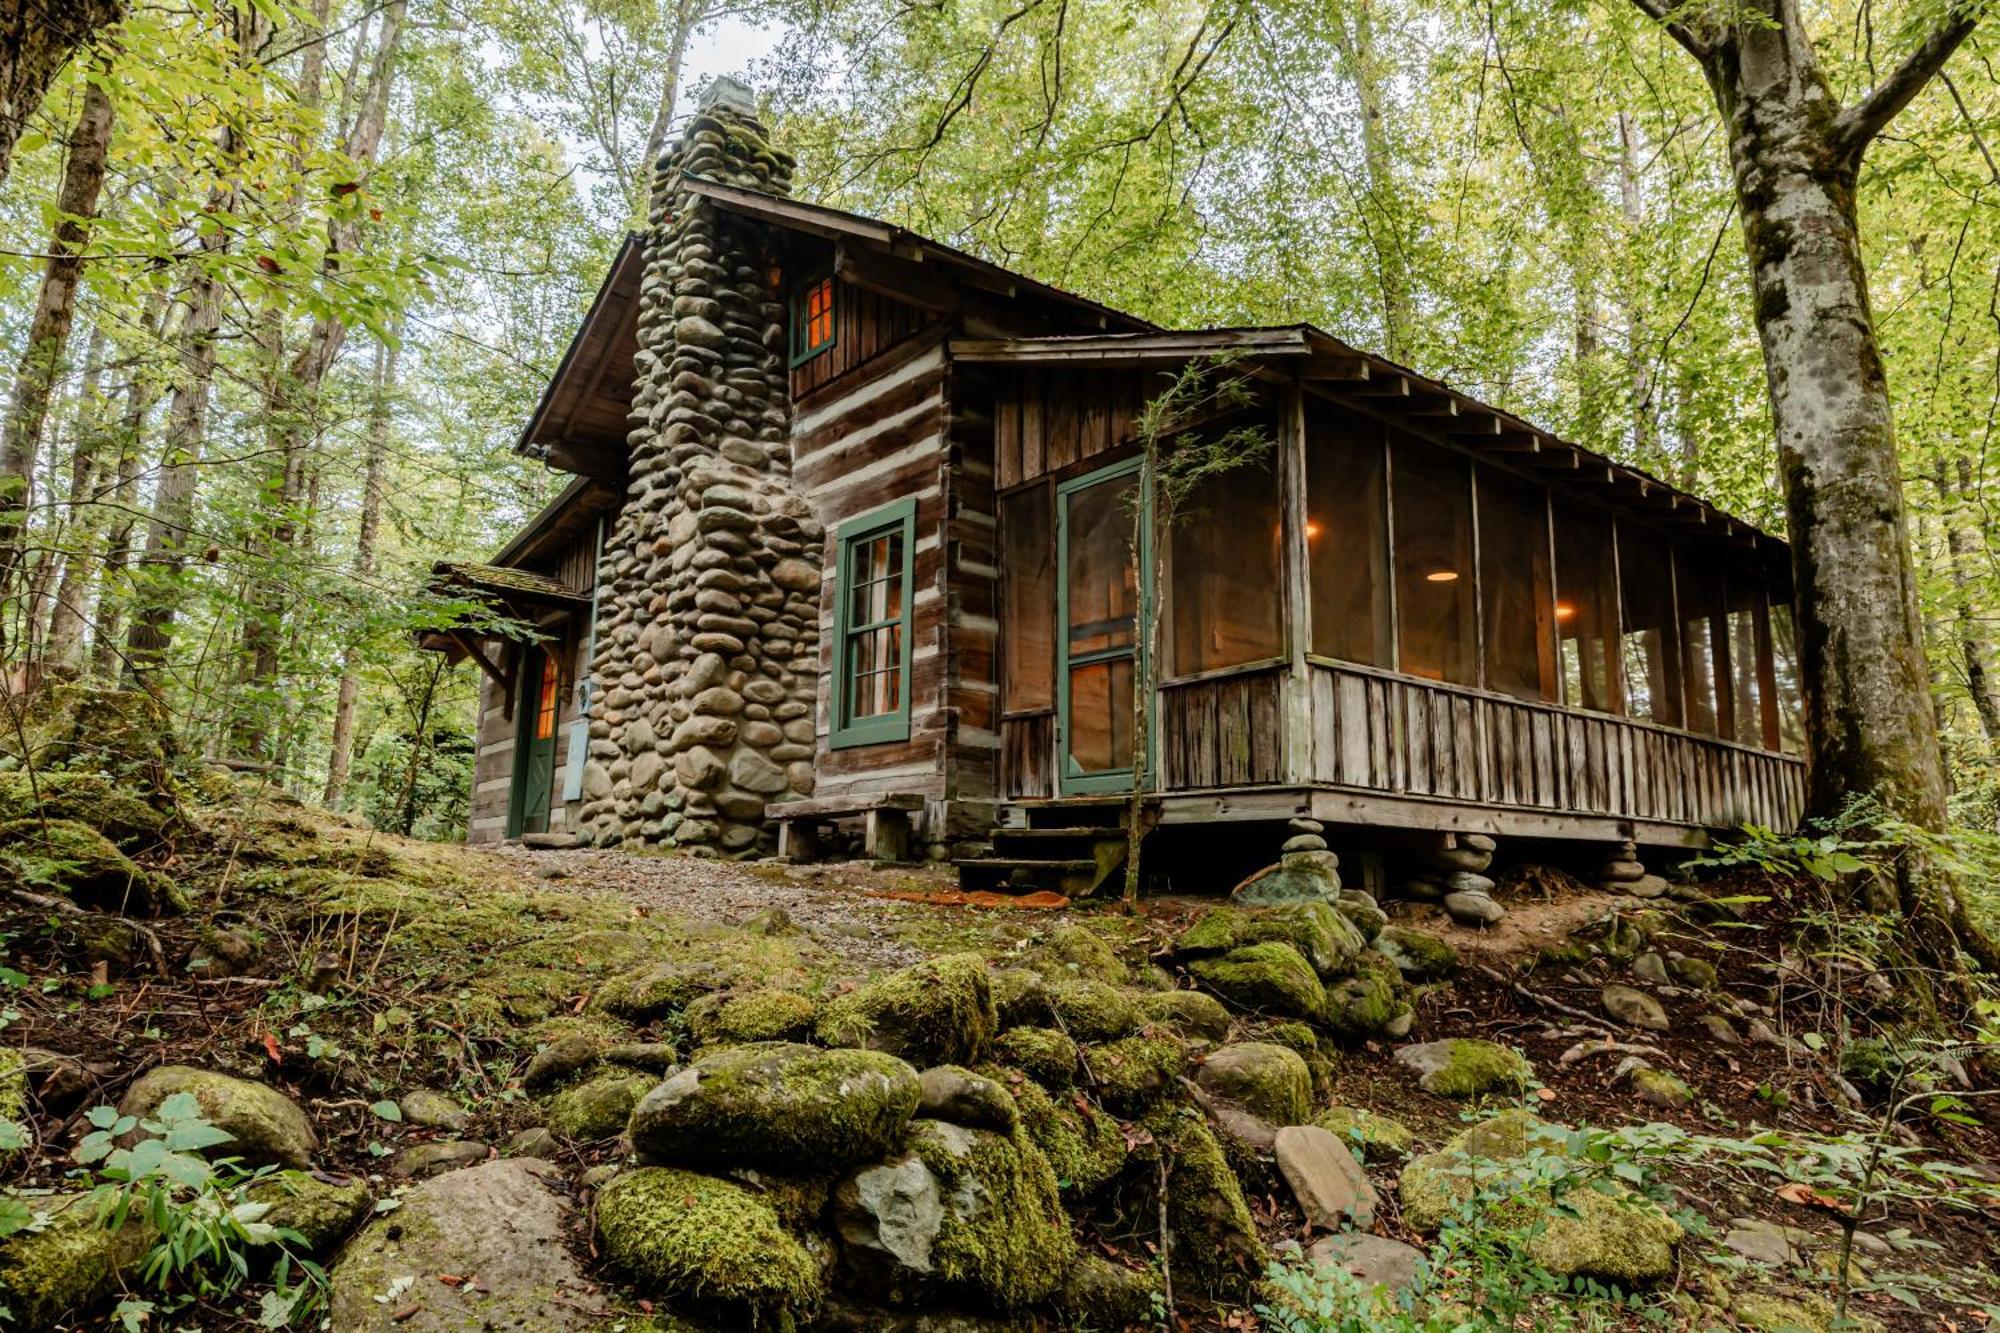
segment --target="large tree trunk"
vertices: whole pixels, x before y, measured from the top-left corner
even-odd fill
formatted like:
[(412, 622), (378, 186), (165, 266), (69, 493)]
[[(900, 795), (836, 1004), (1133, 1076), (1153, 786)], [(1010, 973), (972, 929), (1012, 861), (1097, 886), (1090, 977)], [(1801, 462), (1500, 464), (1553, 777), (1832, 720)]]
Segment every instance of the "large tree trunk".
[(63, 216), (54, 232), (25, 346), (18, 366), (0, 448), (0, 604), (18, 599), (32, 486), (51, 396), (67, 349), (88, 235), (88, 220), (94, 216), (104, 179), (114, 111), (109, 97), (95, 80), (87, 82), (70, 143), (67, 162), (56, 205)]
[[(1636, 459), (1648, 460), (1657, 442), (1652, 365), (1645, 306), (1636, 277), (1630, 275), (1630, 264), (1620, 297), (1624, 326), (1624, 361), (1631, 416), (1630, 441)], [(1617, 121), (1620, 155), (1620, 206), (1628, 250), (1644, 224), (1636, 124), (1630, 114), (1620, 111)], [(1693, 485), (1696, 469), (1695, 445), (1690, 437), (1680, 461), (1679, 480), (1684, 487)]]
[(1410, 361), (1414, 339), (1411, 281), (1394, 171), (1395, 149), (1386, 119), (1388, 76), (1381, 59), (1371, 0), (1357, 0), (1334, 18), (1337, 40), (1361, 113), (1360, 127), (1367, 168), (1366, 193), (1370, 245), (1373, 251), (1383, 327), (1384, 354), (1393, 361)]
[[(353, 568), (357, 592), (364, 597), (373, 576), (392, 420), (392, 405), (396, 379), (397, 347), (392, 343), (377, 347), (364, 484)], [(354, 743), (354, 723), (358, 692), (359, 647), (351, 641), (343, 650), (330, 749), (329, 770), (321, 804), (332, 810), (340, 807), (350, 775)]]
[(1965, 674), (1965, 685), (1990, 750), (2000, 752), (2000, 690), (1996, 690), (1992, 644), (1979, 620), (1966, 567), (1974, 561), (1978, 536), (1966, 523), (1962, 507), (1973, 491), (1970, 459), (1961, 454), (1956, 459), (1957, 478), (1954, 484), (1951, 465), (1941, 456), (1935, 461), (1933, 479), (1941, 505), (1941, 520), (1945, 541), (1945, 559), (1952, 586), (1952, 599), (1957, 638)]
[(100, 31), (122, 17), (123, 5), (117, 0), (0, 0), (0, 183), (4, 183), (11, 167), (12, 153), (30, 118), (39, 108), (49, 86), (77, 49), (94, 40)]
[(77, 409), (60, 564), (60, 578), (56, 580), (41, 657), (52, 668), (73, 674), (80, 666), (85, 599), (95, 552), (96, 537), (102, 527), (99, 499), (108, 472), (101, 383), (106, 339), (102, 323), (94, 325)]
[(653, 172), (665, 147), (677, 101), (687, 45), (695, 30), (707, 17), (712, 0), (678, 0), (664, 69), (662, 94), (648, 136), (644, 156), (628, 185), (635, 216), (643, 217), (650, 194)]

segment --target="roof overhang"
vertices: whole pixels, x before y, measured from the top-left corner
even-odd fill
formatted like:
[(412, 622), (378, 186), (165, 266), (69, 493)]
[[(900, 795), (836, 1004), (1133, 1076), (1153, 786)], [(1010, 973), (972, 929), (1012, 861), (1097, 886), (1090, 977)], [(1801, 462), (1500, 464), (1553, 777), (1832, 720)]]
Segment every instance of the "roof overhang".
[(592, 303), (515, 446), (516, 452), (541, 458), (552, 466), (622, 489), (626, 481), (628, 417), (635, 379), (634, 359), (637, 349), (638, 296), (644, 267), (642, 240), (628, 233)]
[(435, 596), (457, 602), (477, 602), (488, 609), (491, 618), (466, 616), (416, 631), (419, 648), (444, 652), (452, 663), (473, 656), (485, 670), (493, 666), (482, 650), (487, 644), (529, 642), (545, 637), (543, 631), (588, 610), (593, 599), (552, 577), (509, 566), (459, 562), (437, 562), (427, 589)]

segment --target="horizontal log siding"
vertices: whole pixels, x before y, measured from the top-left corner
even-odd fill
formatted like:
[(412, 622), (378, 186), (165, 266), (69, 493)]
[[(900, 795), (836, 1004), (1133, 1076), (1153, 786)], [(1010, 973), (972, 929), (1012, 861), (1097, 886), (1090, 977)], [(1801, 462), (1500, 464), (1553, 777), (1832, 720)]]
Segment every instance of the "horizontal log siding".
[(1315, 783), (1464, 802), (1712, 827), (1751, 823), (1784, 829), (1794, 826), (1804, 806), (1804, 767), (1797, 759), (1616, 718), (1524, 703), (1406, 678), (1316, 664), (1311, 669), (1313, 740), (1312, 771)]
[(991, 403), (988, 397), (963, 379), (954, 378), (947, 384), (946, 527), (943, 536), (946, 555), (947, 605), (945, 690), (949, 732), (946, 744), (946, 794), (967, 799), (990, 799), (998, 792), (999, 701), (997, 505), (993, 483)]
[(481, 674), (477, 706), (476, 743), (472, 792), (469, 805), (467, 839), (469, 843), (494, 842), (504, 838), (509, 791), (511, 785), (514, 730), (512, 721), (502, 717), (501, 690), (491, 679)]

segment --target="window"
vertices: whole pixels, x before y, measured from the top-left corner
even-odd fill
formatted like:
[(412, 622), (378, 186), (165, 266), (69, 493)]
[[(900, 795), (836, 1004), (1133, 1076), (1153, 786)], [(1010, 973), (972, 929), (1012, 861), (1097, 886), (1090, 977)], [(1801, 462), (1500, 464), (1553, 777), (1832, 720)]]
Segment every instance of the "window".
[(1308, 501), (1306, 530), (1309, 552), (1312, 652), (1323, 657), (1382, 667), (1390, 666), (1391, 621), (1384, 450), (1380, 428), (1354, 418), (1322, 419), (1315, 415), (1310, 421), (1306, 464)]
[(1002, 708), (1007, 712), (1049, 709), (1055, 704), (1054, 670), (1055, 552), (1051, 499), (1045, 484), (1005, 497), (1001, 502), (1002, 539), (1005, 598), (1001, 643), (1004, 660)]
[(1485, 643), (1485, 683), (1487, 688), (1521, 698), (1552, 699), (1555, 693), (1555, 645), (1546, 498), (1540, 489), (1480, 468), (1477, 474), (1481, 593)]
[(554, 654), (545, 650), (541, 655), (543, 667), (537, 700), (537, 712), (534, 729), (534, 739), (539, 741), (553, 739), (559, 704), (558, 679), (558, 664)]
[(1476, 685), (1477, 651), (1468, 463), (1447, 451), (1399, 438), (1393, 452), (1391, 485), (1394, 502), (1394, 559), (1400, 671), (1426, 679)]
[(1617, 536), (1622, 605), (1620, 643), (1627, 715), (1664, 726), (1680, 727), (1682, 715), (1681, 665), (1675, 616), (1670, 550), (1658, 536), (1620, 523)]
[(1616, 647), (1617, 629), (1610, 522), (1592, 511), (1559, 507), (1554, 511), (1556, 581), (1554, 614), (1559, 638), (1564, 704), (1606, 712), (1618, 712)]
[(1779, 747), (1786, 754), (1799, 755), (1804, 753), (1802, 672), (1796, 644), (1792, 606), (1788, 600), (1774, 596), (1769, 607), (1769, 623), (1771, 636)]
[(831, 275), (802, 285), (793, 295), (791, 318), (791, 365), (796, 366), (833, 347), (836, 340), (834, 281)]
[(1724, 735), (1724, 712), (1728, 703), (1728, 693), (1718, 690), (1718, 682), (1724, 680), (1726, 629), (1720, 576), (1710, 563), (1683, 550), (1676, 553), (1676, 575), (1683, 650), (1687, 729), (1709, 735)]
[(833, 720), (831, 742), (833, 748), (905, 740), (909, 738), (910, 600), (914, 538), (915, 499), (902, 500), (841, 524), (838, 530)]
[(1169, 603), (1172, 672), (1184, 675), (1271, 659), (1283, 654), (1281, 595), (1283, 580), (1276, 461), (1266, 459), (1237, 466), (1203, 482), (1186, 497), (1170, 536)]
[(1763, 615), (1762, 588), (1753, 581), (1732, 575), (1726, 581), (1728, 666), (1731, 730), (1734, 739), (1744, 745), (1763, 746), (1765, 742), (1763, 682), (1760, 678), (1759, 623)]

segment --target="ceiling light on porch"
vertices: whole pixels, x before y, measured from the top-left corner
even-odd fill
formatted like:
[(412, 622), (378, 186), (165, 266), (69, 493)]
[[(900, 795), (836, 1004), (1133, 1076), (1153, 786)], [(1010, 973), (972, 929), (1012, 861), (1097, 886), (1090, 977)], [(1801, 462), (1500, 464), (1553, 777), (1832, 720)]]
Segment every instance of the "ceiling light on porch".
[(1321, 534), (1322, 528), (1318, 521), (1308, 518), (1305, 524), (1305, 534), (1310, 542)]
[(1575, 616), (1575, 607), (1571, 604), (1558, 602), (1555, 607), (1555, 615), (1558, 620), (1566, 620)]
[(1449, 569), (1439, 569), (1424, 575), (1427, 581), (1435, 583), (1447, 583), (1455, 581), (1460, 577), (1458, 571)]

